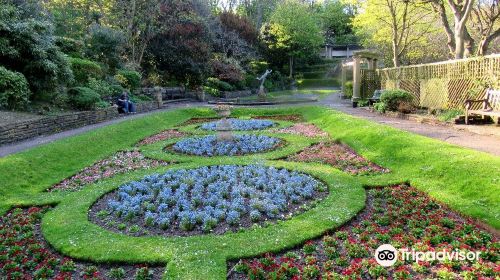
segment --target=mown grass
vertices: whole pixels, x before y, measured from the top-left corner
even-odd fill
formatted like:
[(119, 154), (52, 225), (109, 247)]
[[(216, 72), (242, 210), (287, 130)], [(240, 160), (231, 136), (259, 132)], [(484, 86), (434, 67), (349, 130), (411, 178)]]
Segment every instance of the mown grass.
[[(218, 236), (210, 235), (181, 238), (145, 237), (132, 237), (107, 231), (88, 221), (87, 210), (99, 197), (116, 188), (122, 183), (139, 178), (154, 171), (138, 171), (116, 176), (72, 193), (65, 192), (47, 193), (43, 191), (61, 180), (74, 174), (84, 167), (123, 149), (129, 149), (141, 139), (181, 123), (193, 116), (200, 117), (215, 116), (210, 109), (186, 109), (160, 113), (103, 128), (0, 159), (0, 209), (2, 213), (16, 205), (35, 205), (52, 204), (57, 206), (43, 217), (42, 230), (49, 243), (65, 254), (76, 258), (102, 262), (143, 262), (167, 264), (167, 279), (223, 279), (226, 274), (226, 260), (254, 256), (267, 251), (278, 251), (298, 245), (342, 224), (358, 212), (364, 205), (365, 193), (362, 186), (390, 185), (400, 182), (407, 182), (461, 213), (482, 220), (496, 229), (500, 228), (500, 158), (484, 153), (462, 148), (374, 123), (321, 107), (292, 107), (275, 109), (254, 109), (240, 108), (232, 110), (235, 117), (277, 114), (300, 114), (329, 133), (331, 137), (347, 144), (368, 159), (392, 171), (387, 174), (372, 176), (351, 176), (326, 165), (284, 162), (276, 159), (316, 140), (292, 136), (286, 139), (291, 145), (269, 153), (247, 157), (221, 157), (217, 159), (189, 157), (184, 158), (181, 163), (154, 170), (159, 173), (169, 168), (193, 168), (200, 165), (219, 164), (244, 164), (259, 163), (294, 169), (309, 173), (328, 183), (330, 194), (314, 208), (289, 220), (266, 227), (245, 230), (240, 232)], [(168, 155), (160, 150), (167, 142), (141, 148), (152, 156), (163, 157)], [(182, 159), (173, 155), (172, 159)], [(289, 136), (276, 135), (285, 138)]]
[(304, 79), (319, 79), (326, 78), (327, 71), (310, 71), (308, 72), (302, 72), (301, 74)]
[[(281, 146), (274, 150), (265, 152), (255, 153), (237, 156), (219, 156), (207, 157), (178, 153), (172, 150), (165, 151), (165, 147), (173, 144), (179, 140), (177, 139), (172, 139), (159, 142), (146, 146), (140, 148), (143, 153), (148, 157), (169, 162), (196, 162), (200, 165), (209, 165), (214, 162), (248, 163), (255, 162), (260, 162), (264, 160), (270, 160), (283, 158), (289, 155), (299, 152), (308, 146), (325, 139), (320, 137), (316, 138), (306, 137), (281, 133), (271, 133), (264, 131), (252, 132), (248, 132), (240, 131), (233, 134), (260, 134), (275, 137), (281, 140)], [(195, 135), (194, 135), (191, 137), (200, 137)]]
[[(167, 263), (167, 273), (170, 279), (223, 279), (226, 274), (225, 260), (258, 255), (270, 251), (278, 251), (296, 246), (306, 240), (322, 234), (327, 230), (340, 225), (357, 213), (364, 205), (365, 194), (362, 186), (349, 176), (331, 168), (314, 165), (309, 166), (305, 164), (275, 161), (260, 163), (303, 171), (320, 179), (329, 185), (330, 194), (311, 210), (287, 220), (265, 227), (256, 227), (239, 232), (220, 235), (209, 235), (185, 237), (172, 237), (168, 238), (157, 236), (133, 237), (108, 231), (88, 221), (87, 211), (98, 198), (125, 182), (140, 178), (149, 172), (140, 171), (122, 175), (85, 188), (81, 192), (69, 194), (56, 208), (45, 215), (42, 222), (43, 235), (55, 248), (65, 254), (75, 258), (100, 262)], [(157, 169), (156, 173), (167, 169), (192, 168), (199, 166), (198, 161)], [(243, 164), (232, 157), (226, 161), (216, 161), (211, 164)]]
[[(317, 97), (318, 99), (322, 99), (335, 91), (331, 89), (299, 89), (297, 90), (290, 90), (276, 91), (267, 93), (266, 98), (267, 101), (292, 101), (302, 97), (310, 98), (308, 97)], [(251, 96), (240, 98), (240, 100), (247, 101), (258, 101), (259, 97), (255, 95)], [(294, 97), (295, 94), (299, 97)]]
[(338, 79), (332, 78), (326, 78), (324, 79), (305, 79), (297, 80), (297, 85), (299, 89), (315, 88), (328, 87), (339, 87), (340, 83)]
[(204, 116), (216, 116), (211, 109), (189, 109), (187, 110), (153, 114), (147, 117), (128, 121), (61, 140), (29, 150), (2, 158), (0, 158), (0, 202), (0, 215), (6, 212), (11, 206), (21, 204), (26, 199), (30, 200), (32, 196), (37, 195), (63, 179), (71, 176), (83, 168), (120, 150), (129, 148), (141, 139), (161, 131), (165, 128), (177, 124), (197, 115)]
[(325, 97), (333, 92), (333, 90), (329, 89), (300, 89), (298, 90), (288, 90), (282, 91), (270, 92), (268, 95), (271, 97), (288, 96), (297, 95), (295, 94), (306, 95), (315, 95), (319, 97), (320, 98)]
[[(407, 181), (416, 187), (428, 193), (433, 197), (447, 204), (455, 210), (462, 213), (484, 221), (495, 228), (500, 229), (500, 158), (489, 154), (460, 147), (437, 140), (417, 135), (348, 115), (336, 111), (318, 107), (302, 107), (298, 108), (289, 108), (290, 112), (296, 111), (303, 114), (307, 120), (317, 125), (329, 133), (332, 137), (349, 145), (365, 157), (382, 166), (391, 169), (392, 173), (368, 179), (359, 178), (366, 185), (381, 184), (392, 181)], [(253, 109), (251, 114), (269, 114), (270, 110), (260, 109)], [(242, 109), (234, 111), (237, 114), (249, 114)], [(284, 113), (279, 108), (275, 113)]]

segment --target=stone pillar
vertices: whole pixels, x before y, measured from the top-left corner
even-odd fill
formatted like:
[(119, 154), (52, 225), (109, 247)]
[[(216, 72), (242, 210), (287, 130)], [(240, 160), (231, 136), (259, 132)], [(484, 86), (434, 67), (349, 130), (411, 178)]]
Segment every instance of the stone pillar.
[(345, 96), (345, 91), (346, 75), (346, 70), (344, 64), (342, 64), (341, 73), (341, 91), (343, 96)]
[(162, 88), (156, 88), (154, 89), (155, 91), (155, 99), (157, 103), (157, 107), (160, 108), (164, 107), (163, 106), (163, 95), (161, 89)]
[(361, 59), (359, 56), (354, 56), (353, 59), (354, 59), (353, 64), (353, 95), (352, 97), (353, 107), (357, 107), (357, 103), (358, 101), (361, 97), (361, 67), (360, 63)]
[(366, 59), (368, 60), (368, 69), (370, 70), (374, 70), (374, 60), (371, 58)]

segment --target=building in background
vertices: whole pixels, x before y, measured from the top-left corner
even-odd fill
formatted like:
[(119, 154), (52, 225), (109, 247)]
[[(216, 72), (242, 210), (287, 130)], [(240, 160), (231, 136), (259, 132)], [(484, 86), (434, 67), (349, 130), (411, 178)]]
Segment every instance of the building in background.
[(326, 44), (322, 49), (320, 56), (323, 58), (329, 59), (336, 58), (347, 58), (352, 57), (354, 52), (357, 51), (363, 50), (363, 47), (360, 46), (355, 44), (347, 45), (336, 45)]

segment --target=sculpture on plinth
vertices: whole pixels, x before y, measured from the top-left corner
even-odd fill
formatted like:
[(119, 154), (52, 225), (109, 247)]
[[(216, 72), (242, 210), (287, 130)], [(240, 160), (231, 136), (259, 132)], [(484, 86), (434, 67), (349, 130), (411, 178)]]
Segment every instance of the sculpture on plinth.
[(272, 70), (266, 69), (265, 73), (260, 77), (256, 79), (260, 81), (259, 89), (258, 90), (258, 94), (259, 100), (264, 101), (266, 100), (266, 95), (265, 91), (264, 86), (265, 81), (268, 75), (272, 73)]

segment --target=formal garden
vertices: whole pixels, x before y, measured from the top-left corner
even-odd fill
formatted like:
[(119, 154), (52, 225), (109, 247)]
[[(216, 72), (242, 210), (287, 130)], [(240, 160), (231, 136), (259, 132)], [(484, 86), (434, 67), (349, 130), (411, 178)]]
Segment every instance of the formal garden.
[[(71, 0), (0, 0), (0, 279), (138, 279), (249, 279), (253, 280), (304, 279), (427, 279), (500, 280), (500, 157), (394, 128), (394, 119), (381, 124), (350, 112), (380, 117), (391, 114), (408, 119), (408, 113), (429, 112), (449, 121), (466, 113), (465, 120), (493, 130), (498, 128), (483, 113), (496, 117), (500, 99), (472, 101), (498, 93), (500, 30), (498, 1), (460, 0), (415, 2), (398, 0), (334, 1), (275, 0), (221, 1), (189, 0)], [(451, 130), (450, 122), (432, 129)], [(478, 104), (493, 104), (481, 111)]]
[[(240, 109), (225, 107), (221, 109), (232, 112), (228, 119), (221, 119), (213, 109), (182, 109), (153, 115), (96, 130), (1, 159), (2, 222), (1, 273), (9, 279), (68, 279), (72, 278), (95, 279), (223, 279), (348, 279), (388, 277), (393, 279), (428, 278), (451, 279), (494, 279), (498, 277), (499, 247), (498, 234), (498, 158), (403, 132), (321, 107), (292, 107), (280, 109)], [(480, 260), (472, 262), (466, 260), (434, 261), (399, 261), (392, 267), (378, 266), (372, 254), (381, 243), (390, 243), (396, 247), (427, 251), (448, 250), (480, 251)], [(231, 130), (215, 129), (226, 122), (230, 124)]]

